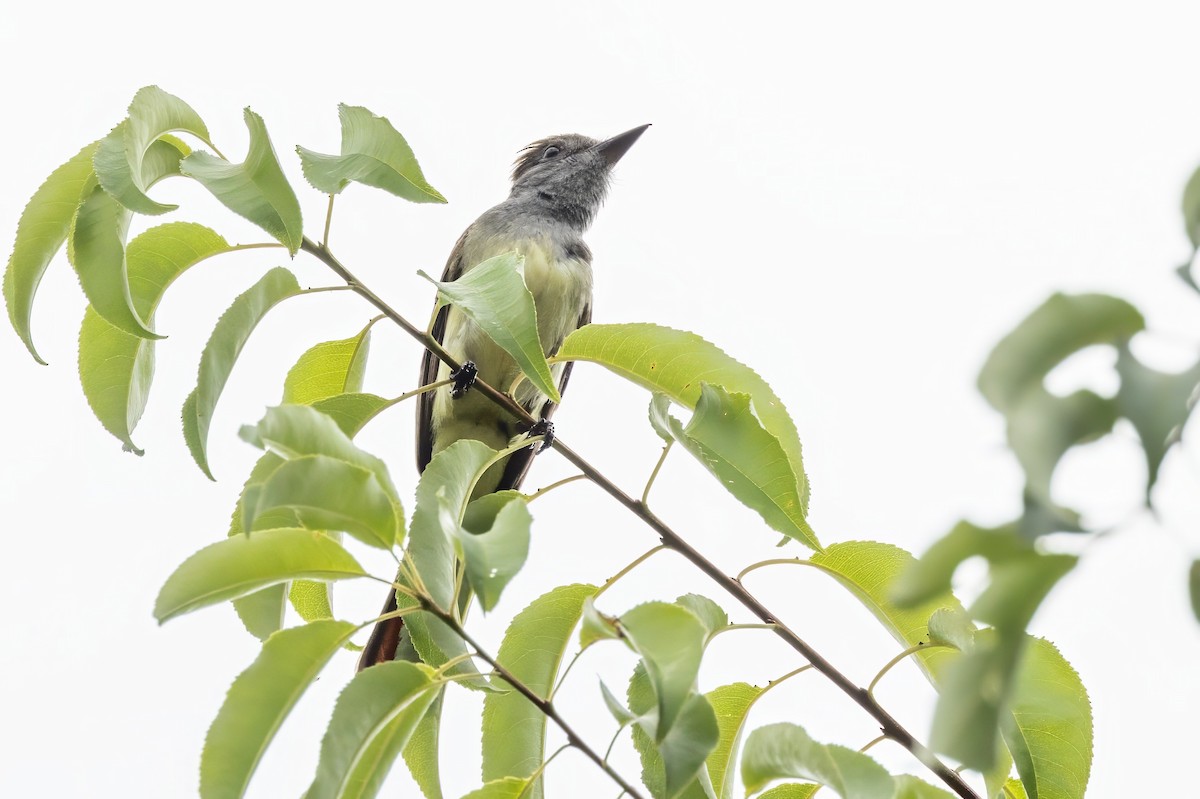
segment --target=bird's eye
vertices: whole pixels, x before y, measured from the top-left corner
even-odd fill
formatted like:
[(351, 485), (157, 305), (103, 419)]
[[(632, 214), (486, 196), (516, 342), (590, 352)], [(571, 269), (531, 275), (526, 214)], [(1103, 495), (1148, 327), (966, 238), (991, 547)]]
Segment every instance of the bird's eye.
[(558, 156), (560, 152), (560, 148), (552, 145), (547, 147), (543, 154), (543, 159), (552, 159)]

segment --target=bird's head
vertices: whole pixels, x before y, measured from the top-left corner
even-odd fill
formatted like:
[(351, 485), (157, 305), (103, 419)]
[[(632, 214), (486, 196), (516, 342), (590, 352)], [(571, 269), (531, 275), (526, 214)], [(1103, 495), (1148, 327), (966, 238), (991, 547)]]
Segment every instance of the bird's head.
[(603, 141), (576, 134), (566, 134), (544, 138), (529, 145), (521, 151), (514, 165), (512, 176), (513, 184), (512, 197), (537, 203), (557, 218), (581, 229), (588, 227), (606, 195), (612, 168), (650, 125), (643, 125)]

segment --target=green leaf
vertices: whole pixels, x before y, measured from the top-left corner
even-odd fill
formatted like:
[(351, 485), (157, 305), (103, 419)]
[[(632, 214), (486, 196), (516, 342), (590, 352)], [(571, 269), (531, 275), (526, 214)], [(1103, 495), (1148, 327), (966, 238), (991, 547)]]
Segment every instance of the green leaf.
[(452, 282), (438, 282), (422, 271), (418, 273), (436, 285), (442, 301), (453, 305), (469, 317), (499, 346), (515, 360), (525, 375), (538, 390), (556, 403), (561, 399), (553, 376), (547, 363), (538, 331), (537, 314), (533, 297), (524, 281), (524, 258), (514, 251), (490, 258), (476, 265)]
[(440, 685), (432, 680), (433, 672), (427, 665), (393, 661), (374, 666), (356, 674), (340, 695), (322, 742), (316, 776), (304, 799), (369, 799), (376, 796), (394, 761), (439, 692)]
[(388, 550), (403, 540), (403, 529), (398, 523), (392, 499), (371, 470), (325, 455), (310, 455), (291, 459), (279, 466), (262, 485), (255, 514), (278, 508), (288, 508), (295, 513), (300, 525), (309, 529), (343, 531), (367, 545)]
[(895, 786), (892, 777), (871, 758), (864, 754), (838, 745), (826, 745), (815, 742), (799, 725), (780, 723), (755, 729), (747, 739), (742, 758), (742, 775), (748, 795), (760, 791), (772, 780), (784, 778), (810, 779), (832, 788), (844, 799), (892, 799)]
[[(552, 690), (573, 631), (581, 616), (584, 602), (596, 592), (597, 586), (581, 584), (559, 586), (536, 599), (513, 619), (505, 633), (496, 659), (539, 696), (548, 697)], [(483, 779), (493, 780), (506, 776), (529, 777), (545, 759), (546, 716), (517, 691), (485, 694), (482, 725), (483, 745)], [(543, 799), (543, 783), (539, 779), (527, 792), (528, 799)]]
[(1157, 480), (1160, 467), (1168, 449), (1178, 441), (1194, 404), (1194, 394), (1200, 381), (1200, 363), (1180, 373), (1165, 373), (1147, 367), (1133, 355), (1127, 347), (1120, 347), (1116, 367), (1121, 380), (1115, 400), (1121, 415), (1130, 420), (1139, 434), (1147, 463), (1146, 497), (1149, 502), (1150, 492)]
[[(852, 541), (833, 544), (824, 552), (813, 555), (808, 562), (829, 574), (849, 590), (880, 622), (902, 648), (908, 648), (928, 639), (927, 621), (938, 608), (949, 608), (960, 613), (964, 612), (961, 604), (949, 591), (948, 582), (944, 590), (930, 592), (920, 597), (918, 602), (906, 607), (897, 604), (893, 599), (899, 580), (915, 561), (911, 554), (890, 544)], [(958, 656), (950, 650), (940, 648), (914, 653), (913, 658), (930, 680), (939, 679), (945, 666)]]
[(1134, 306), (1119, 298), (1097, 294), (1067, 295), (1055, 293), (1036, 309), (996, 345), (981, 371), (978, 382), (980, 390), (994, 408), (1006, 413), (1028, 388), (1041, 385), (1046, 374), (1070, 355), (1091, 345), (1120, 343), (1144, 328), (1144, 319)]
[(700, 594), (688, 593), (677, 598), (676, 603), (690, 611), (699, 619), (706, 629), (706, 635), (709, 640), (719, 631), (730, 624), (727, 612), (713, 600)]
[[(79, 338), (79, 372), (84, 395), (100, 423), (130, 451), (141, 454), (131, 436), (145, 408), (155, 369), (155, 340), (131, 335), (112, 325), (89, 306), (84, 315)], [(149, 324), (153, 323), (155, 312), (168, 286), (186, 270), (200, 261), (231, 249), (225, 239), (210, 229), (193, 223), (176, 222), (155, 227), (136, 237), (127, 248), (127, 264), (131, 299), (135, 313)]]
[(512, 777), (507, 777), (488, 782), (483, 786), (464, 795), (461, 799), (523, 799), (528, 795), (525, 789), (529, 780)]
[(352, 181), (379, 188), (413, 202), (446, 202), (445, 198), (426, 181), (411, 149), (403, 137), (386, 118), (376, 116), (365, 108), (340, 104), (338, 108), (342, 133), (341, 156), (320, 154), (302, 147), (297, 147), (305, 177), (317, 190), (330, 194), (338, 194)]
[(188, 396), (183, 409), (183, 427), (189, 448), (197, 464), (209, 478), (213, 479), (207, 460), (207, 436), (216, 404), (238, 357), (256, 326), (277, 303), (302, 292), (293, 274), (280, 266), (270, 270), (253, 286), (237, 298), (218, 321), (202, 352), (196, 389)]
[(256, 660), (234, 681), (220, 710), (208, 732), (201, 760), (200, 795), (202, 799), (241, 799), (260, 760), (287, 715), (335, 652), (347, 641), (356, 628), (351, 623), (329, 620), (281, 631), (270, 637)]
[[(718, 744), (720, 731), (713, 708), (704, 695), (692, 693), (686, 699), (677, 717), (666, 734), (657, 745), (663, 771), (663, 796), (667, 799), (673, 799), (694, 783), (706, 760)], [(637, 722), (647, 736), (654, 735), (658, 726), (657, 714), (653, 713)]]
[(736, 780), (736, 772), (734, 765), (739, 754), (742, 732), (751, 707), (764, 690), (744, 682), (738, 682), (719, 687), (705, 694), (714, 711), (719, 731), (717, 744), (707, 759), (707, 770), (719, 799), (733, 799)]
[(32, 342), (31, 319), (33, 301), (47, 266), (67, 238), (77, 208), (86, 192), (90, 194), (93, 176), (92, 159), (100, 142), (93, 142), (80, 150), (76, 155), (53, 171), (33, 195), (25, 207), (18, 222), (15, 242), (4, 273), (3, 292), (10, 322), (36, 362), (45, 364)]
[(810, 783), (784, 783), (776, 786), (759, 795), (759, 799), (808, 799), (820, 786)]
[(771, 528), (820, 552), (821, 547), (804, 517), (803, 502), (797, 488), (799, 482), (778, 439), (764, 428), (751, 409), (751, 397), (746, 394), (730, 394), (720, 387), (702, 383), (694, 414), (686, 426), (663, 411), (659, 417), (669, 430), (673, 438), (692, 454), (742, 503), (759, 513)]
[(1083, 799), (1089, 778), (1092, 758), (1093, 724), (1089, 698), (1078, 674), (1051, 643), (1039, 638), (1030, 638), (1017, 674), (1009, 715), (1003, 726), (1004, 739), (1011, 751), (1026, 791), (1031, 799)]
[(244, 119), (249, 130), (250, 142), (246, 160), (239, 164), (233, 164), (204, 152), (192, 153), (182, 164), (182, 173), (198, 180), (226, 207), (249, 220), (286, 246), (293, 256), (299, 248), (303, 237), (301, 213), (298, 201), (281, 168), (261, 117), (248, 108), (244, 112)]
[[(96, 185), (84, 198), (77, 211), (68, 239), (68, 258), (75, 270), (88, 301), (98, 314), (116, 327), (132, 335), (144, 338), (162, 338), (147, 328), (134, 307), (128, 280), (125, 243), (132, 213)], [(149, 186), (164, 178), (179, 174), (180, 160), (190, 151), (182, 142), (170, 137), (153, 142), (146, 152), (142, 166), (144, 183)]]
[(207, 128), (197, 113), (182, 100), (154, 86), (147, 86), (138, 91), (129, 107), (127, 119), (100, 142), (94, 161), (96, 176), (103, 189), (126, 208), (137, 213), (155, 215), (174, 210), (177, 206), (158, 203), (145, 195), (150, 183), (146, 178), (144, 160), (149, 149), (162, 135), (174, 131), (187, 131), (211, 145)]
[(486, 611), (493, 610), (503, 590), (525, 563), (529, 550), (532, 519), (524, 495), (517, 491), (504, 491), (483, 496), (468, 505), (462, 526), (456, 526), (455, 535), (461, 547), (468, 583), (479, 597), (481, 606)]
[[(654, 799), (716, 799), (716, 794), (709, 779), (708, 771), (697, 764), (692, 778), (681, 786), (678, 773), (673, 777), (670, 791), (668, 787), (667, 768), (663, 755), (674, 756), (678, 747), (655, 742), (654, 735), (658, 713), (655, 692), (647, 673), (644, 660), (638, 662), (628, 688), (628, 702), (630, 711), (637, 716), (637, 722), (631, 726), (632, 739), (642, 764), (642, 780)], [(676, 733), (674, 726), (663, 741), (670, 741)]]
[(632, 609), (620, 616), (620, 623), (625, 632), (625, 639), (629, 646), (641, 656), (657, 699), (657, 721), (653, 736), (656, 742), (661, 743), (675, 721), (695, 686), (707, 633), (703, 624), (692, 612), (678, 605), (661, 602), (647, 602)]
[(686, 408), (695, 408), (700, 398), (702, 382), (723, 387), (727, 392), (749, 394), (752, 399), (754, 412), (764, 428), (776, 438), (786, 454), (796, 479), (802, 517), (808, 515), (809, 485), (803, 466), (801, 444), (794, 424), (779, 398), (758, 374), (695, 334), (650, 324), (633, 324), (587, 325), (569, 335), (558, 352), (556, 360), (582, 360), (596, 363), (654, 392), (662, 392)]
[(1200, 558), (1192, 561), (1189, 571), (1188, 584), (1192, 610), (1198, 621), (1200, 621)]
[[(234, 607), (249, 632), (262, 640), (281, 627), (286, 603), (289, 597), (299, 613), (306, 621), (332, 617), (330, 595), (331, 586), (327, 583), (300, 580), (291, 586), (277, 585), (234, 600)], [(371, 419), (390, 404), (386, 400), (371, 394), (343, 394), (316, 401), (313, 406), (330, 417), (346, 436), (353, 436)], [(245, 483), (232, 516), (229, 535), (239, 535), (245, 532), (243, 519), (248, 494), (259, 492), (269, 476), (284, 463), (284, 459), (273, 453), (266, 453), (256, 463)], [(268, 526), (284, 526), (275, 522), (280, 513), (259, 514), (254, 522)], [(403, 527), (403, 511), (396, 505), (397, 518)], [(294, 514), (290, 515), (290, 524), (295, 524)], [(256, 497), (251, 506), (258, 505)]]
[[(453, 609), (458, 601), (458, 559), (454, 543), (475, 484), (495, 459), (497, 451), (474, 439), (462, 439), (436, 454), (422, 473), (416, 492), (416, 504), (411, 521), (407, 555), (433, 601), (442, 609)], [(414, 643), (424, 662), (436, 667), (467, 650), (461, 637), (439, 619), (421, 612), (405, 618)], [(469, 660), (452, 668), (451, 674), (461, 674), (476, 668)], [(442, 507), (452, 509), (443, 514)]]
[(366, 576), (366, 572), (348, 552), (326, 535), (308, 530), (283, 528), (229, 538), (207, 546), (190, 557), (168, 578), (157, 598), (154, 614), (159, 623), (200, 608), (241, 596), (269, 585), (300, 577), (329, 580)]
[(622, 728), (635, 721), (637, 717), (621, 703), (621, 702), (601, 680), (599, 683), (603, 699), (607, 708), (618, 724)]
[(1004, 788), (1008, 791), (1004, 794), (1005, 799), (1010, 799), (1009, 795), (1011, 794), (1011, 799), (1029, 799), (1028, 795), (1025, 791), (1024, 787), (1020, 780), (1016, 778), (1010, 778), (1004, 784)]
[(304, 353), (286, 375), (282, 404), (312, 404), (320, 400), (339, 395), (361, 391), (370, 341), (370, 328), (368, 325), (358, 335), (345, 339), (319, 343)]
[(420, 788), (426, 799), (441, 799), (439, 752), (440, 724), (445, 692), (443, 687), (437, 694), (435, 699), (414, 731), (402, 753), (410, 772)]
[(581, 650), (600, 640), (619, 639), (622, 634), (618, 624), (618, 619), (607, 615), (596, 609), (591, 598), (587, 598), (584, 604), (579, 636), (579, 645)]
[(928, 634), (931, 643), (950, 646), (964, 652), (972, 650), (974, 643), (975, 628), (967, 614), (959, 609), (940, 608), (931, 615), (928, 624)]

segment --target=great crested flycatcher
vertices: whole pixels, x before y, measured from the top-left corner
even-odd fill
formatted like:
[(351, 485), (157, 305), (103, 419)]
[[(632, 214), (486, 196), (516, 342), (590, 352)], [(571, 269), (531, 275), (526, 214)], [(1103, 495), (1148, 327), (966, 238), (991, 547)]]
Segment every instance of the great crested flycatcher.
[[(524, 257), (524, 279), (536, 305), (539, 338), (544, 351), (553, 356), (568, 334), (590, 321), (592, 298), (591, 251), (582, 239), (607, 194), (612, 168), (650, 125), (643, 125), (601, 142), (575, 133), (550, 137), (534, 142), (520, 152), (512, 173), (513, 186), (508, 198), (484, 213), (461, 234), (449, 258), (441, 281), (453, 281), (488, 258), (515, 251)], [(441, 308), (432, 326), (432, 334), (464, 367), (455, 375), (429, 351), (424, 352), (420, 374), (420, 385), (454, 377), (454, 384), (420, 395), (417, 416), (417, 463), (423, 471), (434, 455), (460, 439), (475, 439), (500, 450), (525, 432), (511, 415), (481, 394), (467, 390), (476, 375), (493, 387), (508, 388), (519, 375), (519, 366), (472, 321), (452, 305)], [(535, 454), (535, 446), (518, 451), (485, 473), (473, 496), (520, 487)], [(378, 622), (360, 658), (359, 669), (395, 659), (404, 623), (400, 617)], [(555, 406), (527, 380), (519, 384), (514, 399), (535, 417), (547, 423)], [(571, 363), (553, 366), (561, 396), (570, 375)], [(384, 614), (397, 609), (394, 589), (385, 604)]]

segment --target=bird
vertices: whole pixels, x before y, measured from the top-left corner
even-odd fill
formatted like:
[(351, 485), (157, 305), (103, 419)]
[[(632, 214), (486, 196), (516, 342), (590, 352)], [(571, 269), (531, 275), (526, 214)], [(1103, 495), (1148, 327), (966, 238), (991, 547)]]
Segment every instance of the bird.
[[(524, 280), (535, 301), (539, 339), (546, 355), (555, 354), (568, 334), (591, 321), (593, 288), (592, 253), (583, 238), (608, 194), (613, 168), (650, 126), (645, 124), (601, 141), (574, 133), (541, 138), (520, 150), (511, 174), (512, 187), (508, 197), (482, 214), (459, 237), (447, 261), (441, 282), (454, 281), (487, 259), (514, 251), (524, 258)], [(475, 439), (499, 450), (532, 431), (480, 393), (468, 390), (476, 378), (504, 390), (521, 374), (517, 363), (460, 310), (448, 304), (438, 309), (430, 334), (462, 365), (454, 372), (427, 348), (422, 357), (419, 386), (447, 380), (451, 384), (420, 394), (417, 409), (417, 467), (422, 472), (434, 456), (458, 440)], [(540, 446), (533, 446), (517, 451), (482, 475), (471, 497), (520, 487)], [(404, 622), (398, 617), (378, 621), (361, 655), (358, 670), (395, 659)], [(547, 433), (555, 405), (528, 380), (518, 383), (514, 399), (539, 422), (534, 433)], [(552, 367), (561, 397), (570, 377), (571, 362)], [(397, 610), (395, 589), (391, 590), (381, 615)]]

